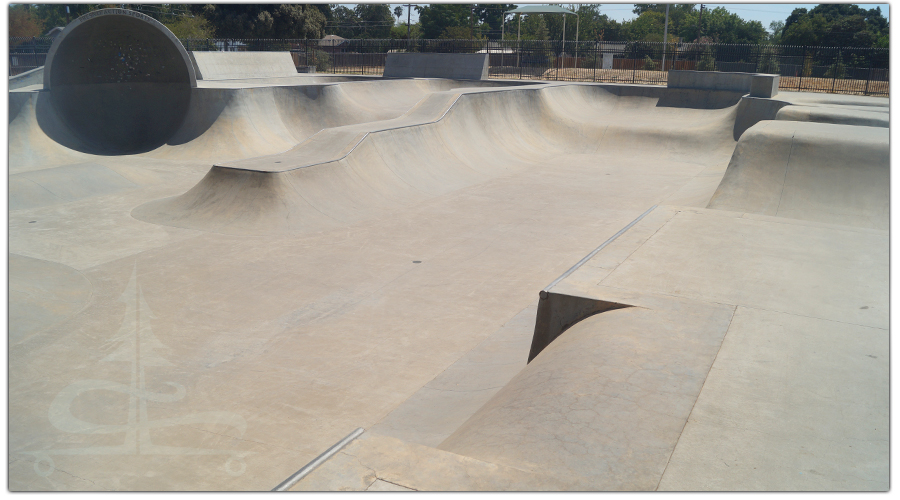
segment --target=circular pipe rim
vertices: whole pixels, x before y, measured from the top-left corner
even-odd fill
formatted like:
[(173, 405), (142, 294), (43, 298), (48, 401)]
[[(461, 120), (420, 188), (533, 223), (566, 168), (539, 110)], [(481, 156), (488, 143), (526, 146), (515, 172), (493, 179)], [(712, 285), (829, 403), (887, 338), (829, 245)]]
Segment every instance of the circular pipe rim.
[(53, 59), (60, 45), (69, 34), (79, 26), (98, 17), (114, 15), (136, 18), (146, 22), (163, 33), (176, 47), (183, 60), (188, 72), (191, 88), (197, 88), (197, 81), (195, 71), (189, 55), (184, 47), (175, 35), (164, 25), (151, 17), (138, 12), (126, 9), (99, 9), (83, 15), (69, 23), (66, 27), (55, 39), (45, 59), (43, 85), (43, 90), (51, 90), (51, 75)]

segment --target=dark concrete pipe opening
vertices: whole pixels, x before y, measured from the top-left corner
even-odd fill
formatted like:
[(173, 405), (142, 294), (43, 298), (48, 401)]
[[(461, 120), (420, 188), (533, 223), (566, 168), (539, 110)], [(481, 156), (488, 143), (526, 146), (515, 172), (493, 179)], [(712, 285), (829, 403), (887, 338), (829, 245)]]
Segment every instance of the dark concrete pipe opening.
[(165, 143), (180, 128), (188, 109), (192, 87), (196, 86), (195, 75), (187, 53), (171, 32), (154, 19), (139, 13), (122, 9), (104, 9), (89, 13), (73, 21), (55, 41), (48, 55), (45, 70), (44, 89), (49, 90), (52, 104), (61, 119), (83, 144), (79, 149), (95, 154), (128, 154), (151, 150)]

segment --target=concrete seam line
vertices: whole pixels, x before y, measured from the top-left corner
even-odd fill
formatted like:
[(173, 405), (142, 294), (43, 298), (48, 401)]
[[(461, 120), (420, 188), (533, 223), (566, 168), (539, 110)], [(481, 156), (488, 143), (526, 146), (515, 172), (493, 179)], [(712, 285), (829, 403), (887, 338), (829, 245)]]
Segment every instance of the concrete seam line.
[(659, 205), (654, 205), (596, 248), (541, 291), (541, 298), (545, 298), (550, 289), (570, 275), (584, 264), (610, 243), (611, 243), (641, 220)]
[(313, 460), (299, 470), (273, 489), (270, 491), (286, 491), (310, 473), (319, 466), (325, 462), (351, 442), (366, 431), (362, 428), (357, 429), (329, 448)]

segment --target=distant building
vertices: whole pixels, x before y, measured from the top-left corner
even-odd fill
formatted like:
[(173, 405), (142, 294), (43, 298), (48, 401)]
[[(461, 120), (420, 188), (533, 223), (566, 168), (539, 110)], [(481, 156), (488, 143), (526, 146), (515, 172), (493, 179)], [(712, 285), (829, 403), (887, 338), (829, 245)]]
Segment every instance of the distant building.
[(246, 51), (247, 44), (242, 42), (236, 41), (230, 41), (227, 40), (223, 41), (215, 41), (216, 50), (221, 51)]
[(321, 50), (331, 53), (344, 52), (350, 46), (345, 38), (335, 35), (327, 35), (319, 41), (318, 45)]

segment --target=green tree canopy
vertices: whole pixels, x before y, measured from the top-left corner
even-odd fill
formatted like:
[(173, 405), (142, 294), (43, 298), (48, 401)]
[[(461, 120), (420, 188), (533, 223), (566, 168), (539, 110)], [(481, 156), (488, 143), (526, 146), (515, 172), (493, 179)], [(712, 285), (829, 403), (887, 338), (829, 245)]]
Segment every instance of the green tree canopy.
[(516, 8), (517, 6), (513, 4), (476, 4), (473, 6), (476, 24), (476, 29), (490, 39), (499, 39), (502, 32), (502, 25), (503, 13)]
[(392, 12), (388, 4), (357, 4), (354, 9), (355, 16), (359, 24), (359, 28), (354, 38), (358, 38), (381, 39), (390, 38), (391, 29), (394, 24), (394, 20)]
[(524, 16), (523, 15), (521, 38), (524, 40), (546, 40), (550, 39), (549, 31), (545, 16), (544, 14), (529, 14)]
[(31, 9), (24, 5), (9, 6), (9, 37), (33, 37), (42, 35), (44, 31), (44, 24)]
[(879, 7), (868, 10), (852, 4), (821, 4), (809, 10), (802, 8), (795, 9), (785, 21), (780, 42), (786, 45), (807, 45), (857, 47), (887, 47), (889, 38), (889, 23), (883, 16)]
[(703, 35), (710, 36), (716, 43), (739, 44), (759, 44), (768, 39), (768, 34), (760, 21), (746, 21), (735, 14), (731, 13), (725, 8), (719, 7), (703, 13)]
[(313, 5), (293, 4), (192, 4), (190, 10), (204, 16), (211, 23), (218, 37), (231, 38), (320, 38), (324, 36), (325, 16), (320, 9)]
[(430, 39), (440, 38), (448, 28), (470, 27), (472, 23), (473, 8), (474, 4), (431, 4), (415, 7), (419, 14), (419, 23), (423, 34), (423, 38)]

